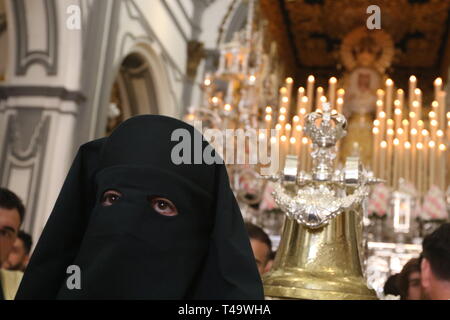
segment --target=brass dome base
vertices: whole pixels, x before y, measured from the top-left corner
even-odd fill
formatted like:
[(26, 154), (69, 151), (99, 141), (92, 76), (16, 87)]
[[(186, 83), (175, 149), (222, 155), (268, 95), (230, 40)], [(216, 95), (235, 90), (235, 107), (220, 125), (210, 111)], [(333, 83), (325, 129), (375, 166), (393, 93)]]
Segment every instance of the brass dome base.
[(270, 271), (264, 278), (264, 286), (265, 296), (278, 299), (297, 299), (320, 300), (376, 300), (377, 296), (374, 290), (369, 289), (363, 277), (338, 277), (331, 273), (313, 273), (297, 268), (285, 268), (286, 269)]

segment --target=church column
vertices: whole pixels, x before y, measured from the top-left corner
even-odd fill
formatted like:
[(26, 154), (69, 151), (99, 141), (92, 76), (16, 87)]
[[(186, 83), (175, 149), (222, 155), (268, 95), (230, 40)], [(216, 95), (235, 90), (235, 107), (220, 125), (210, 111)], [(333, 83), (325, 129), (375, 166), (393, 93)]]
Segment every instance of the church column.
[(26, 204), (27, 212), (22, 228), (31, 233), (36, 241), (52, 209), (73, 157), (74, 146), (73, 142), (77, 124), (77, 115), (84, 98), (79, 86), (82, 43), (82, 35), (80, 30), (69, 29), (66, 24), (68, 16), (67, 9), (70, 5), (79, 6), (81, 1), (59, 0), (6, 0), (9, 42), (8, 64), (5, 80), (0, 87), (0, 185), (9, 188), (18, 194)]

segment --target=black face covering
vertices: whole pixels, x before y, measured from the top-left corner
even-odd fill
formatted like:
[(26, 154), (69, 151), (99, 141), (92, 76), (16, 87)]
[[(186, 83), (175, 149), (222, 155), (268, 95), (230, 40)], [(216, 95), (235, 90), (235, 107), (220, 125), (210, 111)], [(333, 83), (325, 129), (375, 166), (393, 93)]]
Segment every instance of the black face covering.
[[(89, 143), (81, 147), (67, 178), (57, 202), (35, 250), (18, 292), (16, 299), (263, 299), (262, 286), (240, 212), (230, 186), (224, 164), (174, 164), (171, 158), (173, 147), (180, 142), (170, 140), (175, 129), (183, 129), (189, 132), (192, 145), (191, 159), (194, 160), (194, 140), (202, 136), (194, 128), (178, 120), (162, 116), (138, 116), (123, 123), (110, 137)], [(80, 288), (68, 289), (67, 280), (72, 274), (66, 271), (70, 265), (79, 266), (81, 274)], [(155, 204), (159, 199), (168, 199), (175, 209), (176, 215), (163, 215)], [(114, 201), (105, 201), (106, 191), (115, 193)], [(201, 150), (210, 146), (204, 141), (200, 143)]]

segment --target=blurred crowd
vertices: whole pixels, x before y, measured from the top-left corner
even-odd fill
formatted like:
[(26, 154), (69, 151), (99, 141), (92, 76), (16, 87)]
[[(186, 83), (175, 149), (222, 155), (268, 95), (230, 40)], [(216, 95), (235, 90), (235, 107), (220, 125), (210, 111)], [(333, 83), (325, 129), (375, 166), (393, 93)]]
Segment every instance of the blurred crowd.
[[(401, 272), (389, 277), (384, 287), (384, 296), (396, 296), (403, 300), (437, 300), (450, 299), (450, 222), (442, 225), (435, 231), (423, 240), (423, 251), (420, 257), (412, 259), (406, 263)], [(25, 213), (25, 208), (19, 197), (10, 190), (0, 188), (0, 291), (0, 300), (7, 299), (13, 299), (20, 283), (22, 275), (26, 268), (29, 260), (32, 247), (32, 239), (30, 235), (20, 229)], [(261, 277), (271, 269), (275, 255), (270, 238), (262, 228), (248, 222), (245, 224), (258, 269)]]

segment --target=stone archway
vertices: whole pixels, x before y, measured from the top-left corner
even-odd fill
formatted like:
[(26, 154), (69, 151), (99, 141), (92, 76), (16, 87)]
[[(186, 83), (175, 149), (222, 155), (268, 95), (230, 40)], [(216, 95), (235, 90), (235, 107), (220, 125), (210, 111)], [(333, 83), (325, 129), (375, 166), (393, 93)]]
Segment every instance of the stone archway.
[(123, 121), (133, 116), (141, 114), (160, 114), (159, 109), (158, 100), (153, 77), (148, 61), (145, 60), (145, 57), (138, 53), (132, 53), (124, 58), (112, 87), (107, 119), (106, 132), (107, 136)]

